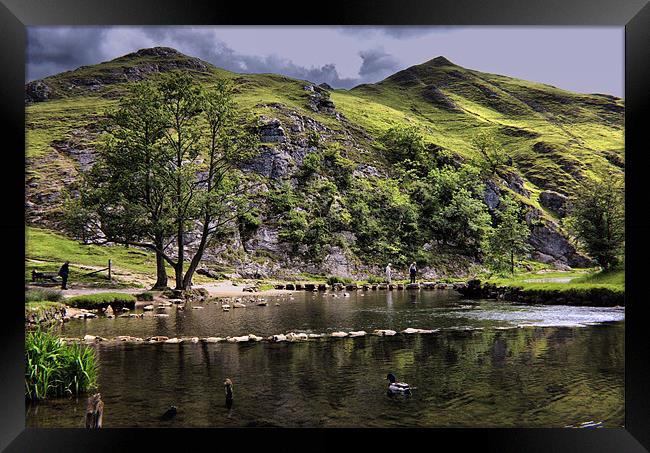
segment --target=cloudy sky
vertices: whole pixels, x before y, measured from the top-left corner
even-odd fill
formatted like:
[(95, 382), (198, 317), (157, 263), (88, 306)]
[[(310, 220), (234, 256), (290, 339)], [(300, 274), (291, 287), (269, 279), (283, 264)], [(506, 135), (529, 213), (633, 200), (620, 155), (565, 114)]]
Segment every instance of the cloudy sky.
[(280, 27), (276, 26), (260, 27), (219, 26), (193, 27), (121, 27), (28, 27), (27, 81), (37, 79), (81, 66), (109, 60), (146, 47), (167, 46), (234, 72), (277, 73), (318, 83), (325, 82), (337, 88), (350, 88), (359, 84), (376, 82), (400, 70), (426, 61), (441, 55), (464, 67), (550, 84), (568, 90), (585, 93), (603, 93), (624, 97), (624, 27), (406, 27)]

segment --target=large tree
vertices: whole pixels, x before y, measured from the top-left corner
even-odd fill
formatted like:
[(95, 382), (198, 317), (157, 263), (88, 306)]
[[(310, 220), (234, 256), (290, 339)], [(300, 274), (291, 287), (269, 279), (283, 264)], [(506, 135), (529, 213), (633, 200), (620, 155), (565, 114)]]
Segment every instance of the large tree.
[(596, 260), (603, 269), (607, 270), (617, 263), (623, 252), (625, 238), (624, 205), (625, 205), (623, 180), (621, 176), (610, 174), (600, 180), (585, 180), (572, 197), (569, 204), (569, 215), (566, 222), (570, 230), (584, 246), (588, 254)]
[(483, 245), (483, 249), (485, 261), (492, 270), (499, 272), (507, 270), (514, 275), (516, 262), (531, 250), (527, 240), (530, 235), (530, 230), (526, 222), (520, 205), (510, 195), (501, 198), (499, 209), (494, 213), (498, 221), (496, 227), (488, 231)]
[(109, 132), (105, 137), (100, 147), (97, 162), (79, 183), (79, 197), (69, 199), (66, 208), (68, 224), (81, 231), (84, 240), (91, 234), (95, 240), (141, 246), (155, 251), (157, 275), (155, 288), (166, 287), (168, 281), (163, 253), (166, 247), (165, 240), (173, 231), (169, 222), (169, 208), (168, 189), (161, 171), (166, 159), (160, 143), (166, 124), (162, 114), (159, 91), (153, 83), (144, 82), (131, 85), (128, 92), (119, 103), (117, 108), (108, 112), (106, 124)]
[[(250, 188), (237, 169), (237, 164), (251, 157), (257, 148), (254, 132), (237, 111), (231, 84), (221, 80), (208, 90), (183, 72), (173, 72), (162, 76), (158, 82), (147, 82), (136, 86), (123, 101), (118, 111), (111, 115), (109, 133), (101, 150), (99, 160), (86, 179), (80, 198), (92, 211), (91, 219), (107, 241), (149, 248), (156, 253), (158, 266), (157, 287), (166, 285), (165, 261), (174, 269), (176, 289), (188, 289), (191, 285), (192, 277), (211, 239), (235, 220), (247, 204)], [(198, 230), (198, 244), (185, 271), (187, 234)], [(173, 243), (177, 246), (175, 252), (170, 249)]]

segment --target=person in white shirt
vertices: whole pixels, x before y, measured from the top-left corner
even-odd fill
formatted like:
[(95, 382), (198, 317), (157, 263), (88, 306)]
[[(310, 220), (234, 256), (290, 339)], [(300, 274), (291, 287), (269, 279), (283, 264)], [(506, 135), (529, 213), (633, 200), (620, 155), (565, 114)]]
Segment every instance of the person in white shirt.
[(391, 284), (391, 273), (392, 271), (391, 267), (391, 263), (388, 263), (387, 267), (386, 268), (386, 275), (387, 283), (390, 284)]

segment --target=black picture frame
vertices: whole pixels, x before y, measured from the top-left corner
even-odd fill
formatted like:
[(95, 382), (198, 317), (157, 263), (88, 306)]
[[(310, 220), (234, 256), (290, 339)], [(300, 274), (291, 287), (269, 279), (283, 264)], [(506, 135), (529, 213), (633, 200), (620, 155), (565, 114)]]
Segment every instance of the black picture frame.
[[(6, 170), (1, 179), (3, 214), (0, 218), (0, 229), (4, 250), (10, 249), (3, 263), (3, 335), (0, 364), (0, 391), (3, 400), (0, 446), (8, 451), (168, 451), (176, 439), (186, 451), (197, 442), (205, 442), (210, 449), (231, 448), (246, 452), (254, 441), (262, 440), (267, 448), (311, 450), (315, 447), (348, 448), (348, 441), (339, 437), (362, 436), (364, 448), (427, 449), (449, 448), (459, 452), (477, 446), (483, 451), (571, 452), (641, 452), (650, 449), (650, 379), (648, 338), (642, 309), (644, 281), (643, 258), (649, 255), (648, 239), (650, 224), (644, 217), (645, 198), (644, 187), (645, 132), (642, 121), (647, 112), (650, 72), (650, 9), (647, 0), (545, 0), (525, 2), (514, 0), (473, 1), (469, 0), (419, 1), (356, 1), (307, 4), (295, 2), (257, 4), (246, 2), (207, 2), (164, 0), (0, 0), (0, 109), (4, 134), (1, 142)], [(282, 430), (246, 431), (231, 429), (138, 430), (134, 429), (26, 429), (23, 389), (24, 357), (24, 328), (19, 300), (23, 297), (24, 261), (24, 174), (19, 170), (24, 164), (24, 102), (26, 25), (110, 25), (128, 25), (242, 24), (323, 25), (605, 25), (625, 27), (626, 177), (626, 261), (627, 279), (626, 292), (625, 429), (534, 429), (338, 430)]]

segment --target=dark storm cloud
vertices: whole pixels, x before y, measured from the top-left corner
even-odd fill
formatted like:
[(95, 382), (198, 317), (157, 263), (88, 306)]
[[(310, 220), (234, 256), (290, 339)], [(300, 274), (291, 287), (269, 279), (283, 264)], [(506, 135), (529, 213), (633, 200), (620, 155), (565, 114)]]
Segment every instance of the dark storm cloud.
[(361, 51), (359, 54), (363, 61), (358, 74), (363, 78), (374, 79), (380, 77), (384, 77), (397, 71), (400, 66), (396, 58), (381, 49), (372, 49), (370, 50)]
[(107, 28), (82, 28), (42, 27), (36, 28), (30, 27), (28, 34), (28, 46), (27, 50), (28, 58), (27, 75), (28, 81), (81, 66), (99, 62), (98, 56), (101, 56), (100, 45), (106, 33)]
[[(210, 29), (189, 29), (153, 27), (144, 27), (137, 30), (145, 44), (132, 46), (131, 51), (136, 51), (151, 44), (172, 47), (188, 55), (197, 57), (209, 62), (218, 67), (236, 72), (255, 73), (276, 73), (317, 83), (327, 83), (335, 87), (350, 88), (364, 81), (364, 78), (344, 78), (340, 76), (335, 64), (331, 63), (309, 68), (295, 64), (289, 59), (274, 55), (263, 56), (239, 54), (223, 42), (215, 38)], [(120, 56), (119, 54), (112, 54), (101, 44), (111, 28), (32, 28), (28, 31), (28, 80), (33, 80), (85, 65), (94, 64)], [(364, 63), (362, 75), (373, 75), (374, 68), (385, 67), (390, 60), (387, 55), (376, 55), (371, 50), (367, 57), (362, 56)], [(133, 36), (127, 36), (127, 42), (134, 41)], [(120, 45), (120, 37), (113, 39)]]
[(198, 57), (218, 67), (236, 72), (257, 73), (276, 73), (317, 83), (327, 83), (336, 87), (351, 87), (357, 84), (356, 79), (341, 78), (334, 64), (330, 63), (317, 67), (308, 68), (295, 64), (291, 60), (275, 55), (263, 56), (239, 54), (222, 42), (209, 35), (209, 30), (196, 30), (145, 28), (144, 33), (151, 41), (162, 42), (187, 54)]

